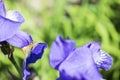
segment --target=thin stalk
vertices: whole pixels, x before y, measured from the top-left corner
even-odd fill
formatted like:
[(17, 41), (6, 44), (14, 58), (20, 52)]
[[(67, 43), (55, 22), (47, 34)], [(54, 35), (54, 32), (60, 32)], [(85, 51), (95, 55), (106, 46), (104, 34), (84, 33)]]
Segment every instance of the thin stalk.
[(13, 56), (14, 47), (13, 49), (13, 46), (11, 52), (8, 56), (8, 58), (15, 67), (18, 72), (20, 76), (21, 79), (22, 77), (22, 72), (20, 71), (22, 71), (17, 64)]

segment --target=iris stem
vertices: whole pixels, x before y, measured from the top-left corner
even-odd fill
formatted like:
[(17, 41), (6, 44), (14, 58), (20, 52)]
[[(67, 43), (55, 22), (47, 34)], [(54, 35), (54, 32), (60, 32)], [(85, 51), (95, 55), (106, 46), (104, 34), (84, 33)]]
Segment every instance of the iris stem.
[(17, 64), (13, 56), (14, 47), (13, 46), (11, 52), (8, 56), (8, 57), (12, 64), (14, 65), (20, 76), (21, 79), (22, 77), (22, 72), (20, 71), (22, 71)]

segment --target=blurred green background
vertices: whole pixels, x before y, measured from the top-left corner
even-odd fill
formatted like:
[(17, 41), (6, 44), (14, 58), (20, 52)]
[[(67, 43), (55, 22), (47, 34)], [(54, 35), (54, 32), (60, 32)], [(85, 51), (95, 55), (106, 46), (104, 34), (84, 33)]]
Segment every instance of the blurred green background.
[[(25, 18), (27, 20), (21, 25), (20, 29), (25, 31), (32, 35), (34, 41), (37, 42), (44, 42), (48, 43), (48, 48), (46, 49), (44, 54), (41, 60), (39, 60), (34, 64), (32, 65), (35, 73), (29, 80), (55, 80), (58, 76), (58, 72), (50, 67), (49, 64), (49, 56), (48, 56), (50, 48), (52, 42), (56, 37), (59, 34), (63, 35), (64, 38), (67, 38), (69, 36), (72, 40), (76, 41), (76, 43), (77, 47), (81, 46), (90, 41), (100, 41), (102, 46), (102, 49), (109, 53), (113, 58), (113, 64), (110, 70), (108, 71), (100, 70), (103, 76), (106, 80), (120, 80), (120, 27), (120, 0), (3, 0), (5, 4), (6, 9), (9, 10), (17, 10), (21, 12)], [(7, 56), (3, 55), (0, 51), (0, 80), (19, 80), (19, 75), (16, 70), (14, 66), (12, 64), (7, 58)], [(15, 59), (20, 67), (22, 67), (22, 63), (25, 57), (22, 51), (22, 50), (16, 48), (14, 54)]]

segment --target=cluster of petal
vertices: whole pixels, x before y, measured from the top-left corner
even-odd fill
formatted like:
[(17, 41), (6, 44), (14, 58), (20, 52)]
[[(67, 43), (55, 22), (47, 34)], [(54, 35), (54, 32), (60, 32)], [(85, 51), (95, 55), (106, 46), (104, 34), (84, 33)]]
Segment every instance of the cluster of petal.
[(31, 74), (30, 70), (28, 69), (28, 65), (32, 63), (35, 63), (39, 58), (40, 60), (44, 52), (44, 50), (47, 46), (47, 44), (45, 43), (39, 43), (35, 45), (32, 49), (29, 54), (26, 58), (23, 63), (23, 80), (27, 80), (27, 79)]
[(103, 79), (98, 69), (99, 68), (105, 69), (106, 70), (110, 69), (110, 68), (112, 64), (112, 59), (109, 54), (108, 54), (100, 49), (100, 43), (96, 42), (90, 42), (83, 46), (78, 48), (75, 47), (75, 42), (69, 39), (65, 40), (60, 36), (59, 35), (53, 43), (51, 48), (49, 58), (50, 56), (50, 64), (53, 68), (57, 69), (60, 73), (60, 77), (56, 80), (101, 80)]
[[(32, 41), (32, 40), (29, 34), (28, 34), (24, 32), (19, 30), (20, 25), (25, 21), (23, 15), (22, 17), (21, 13), (15, 10), (11, 10), (6, 13), (5, 7), (3, 2), (1, 0), (0, 3), (0, 42), (5, 41), (10, 42), (10, 44), (16, 47), (20, 48), (26, 46), (26, 44), (29, 45)], [(17, 41), (18, 39), (18, 43), (14, 41)]]

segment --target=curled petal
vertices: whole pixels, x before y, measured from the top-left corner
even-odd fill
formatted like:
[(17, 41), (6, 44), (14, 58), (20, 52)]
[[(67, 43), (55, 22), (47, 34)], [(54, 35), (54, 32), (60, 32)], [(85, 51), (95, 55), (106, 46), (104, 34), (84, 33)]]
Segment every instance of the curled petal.
[(15, 35), (12, 37), (6, 40), (7, 42), (13, 46), (20, 48), (22, 48), (28, 45), (33, 41), (31, 37), (28, 33), (21, 31), (17, 31)]
[(5, 16), (6, 14), (6, 12), (4, 4), (1, 0), (0, 3), (0, 16)]
[(102, 78), (102, 77), (99, 72), (95, 64), (94, 65), (94, 61), (91, 54), (92, 54), (90, 50), (88, 48), (84, 47), (79, 47), (81, 48), (78, 48), (71, 53), (64, 61), (65, 62), (62, 62), (59, 68), (60, 74), (60, 78), (57, 80), (92, 80), (90, 79), (95, 80), (101, 80)]
[(35, 45), (30, 52), (30, 53), (26, 58), (24, 61), (23, 66), (23, 80), (26, 80), (31, 74), (30, 70), (28, 70), (28, 65), (32, 63), (34, 63), (39, 59), (41, 58), (44, 52), (44, 50), (47, 46), (47, 44), (43, 43), (39, 43)]
[(26, 59), (27, 60), (27, 64), (31, 63), (35, 63), (36, 61), (42, 57), (44, 50), (47, 46), (48, 45), (44, 43), (40, 43), (36, 45), (35, 45)]
[(20, 13), (21, 12), (15, 11), (10, 11), (9, 13), (8, 11), (7, 17), (3, 16), (0, 16), (0, 43), (1, 41), (5, 41), (5, 40), (10, 38), (14, 35), (15, 35), (20, 25), (24, 22), (24, 18), (23, 17)]
[(19, 22), (24, 22), (25, 21), (23, 17), (20, 12), (19, 12), (15, 10), (9, 10), (7, 13), (6, 18), (7, 18), (14, 21)]
[(50, 51), (50, 57), (49, 55), (50, 59), (50, 64), (53, 68), (58, 69), (59, 66), (61, 62), (65, 60), (65, 59), (75, 48), (76, 47), (75, 42), (69, 39), (65, 40), (60, 36), (59, 35), (53, 43)]

